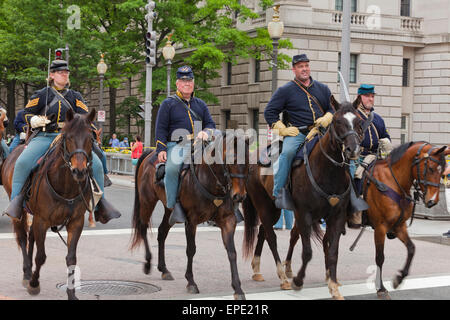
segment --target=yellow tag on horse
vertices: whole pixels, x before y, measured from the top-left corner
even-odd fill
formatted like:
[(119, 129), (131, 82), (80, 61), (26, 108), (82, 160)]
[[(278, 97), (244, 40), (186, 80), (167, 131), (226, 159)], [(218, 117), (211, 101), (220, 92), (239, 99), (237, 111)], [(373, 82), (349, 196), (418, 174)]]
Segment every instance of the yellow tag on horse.
[(330, 197), (328, 200), (330, 205), (333, 207), (339, 203), (340, 201), (341, 200), (337, 197)]
[(217, 207), (219, 207), (221, 204), (222, 206), (223, 200), (219, 199), (214, 199), (216, 200), (213, 200), (214, 205)]

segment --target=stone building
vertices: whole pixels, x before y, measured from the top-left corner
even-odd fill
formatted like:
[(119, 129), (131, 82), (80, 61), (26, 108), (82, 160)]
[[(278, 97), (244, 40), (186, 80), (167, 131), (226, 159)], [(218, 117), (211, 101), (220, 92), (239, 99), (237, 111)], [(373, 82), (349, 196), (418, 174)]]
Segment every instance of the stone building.
[[(394, 144), (412, 140), (423, 140), (440, 145), (450, 144), (450, 2), (442, 0), (351, 0), (352, 11), (351, 28), (351, 49), (350, 96), (354, 99), (360, 83), (370, 83), (376, 86), (375, 110), (384, 117)], [(289, 38), (293, 44), (294, 49), (281, 51), (291, 56), (305, 52), (311, 60), (312, 77), (327, 84), (335, 96), (339, 97), (338, 71), (341, 42), (342, 14), (342, 0), (280, 0), (280, 18), (284, 24), (283, 38)], [(221, 103), (210, 107), (218, 128), (224, 129), (228, 126), (267, 128), (262, 112), (271, 96), (271, 72), (268, 61), (241, 60), (236, 65), (224, 64), (221, 77), (213, 82), (212, 92), (219, 97)], [(257, 27), (265, 27), (272, 18), (273, 11), (261, 12), (261, 19), (237, 26), (250, 32)], [(293, 78), (292, 70), (278, 70), (278, 87)], [(257, 0), (246, 0), (246, 5), (257, 10)]]

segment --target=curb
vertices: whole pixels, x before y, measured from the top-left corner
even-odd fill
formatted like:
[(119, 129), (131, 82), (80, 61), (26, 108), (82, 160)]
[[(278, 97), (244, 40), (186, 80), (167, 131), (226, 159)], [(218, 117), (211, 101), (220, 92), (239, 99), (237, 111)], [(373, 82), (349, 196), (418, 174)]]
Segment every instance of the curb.
[(134, 183), (134, 177), (132, 181), (130, 178), (130, 180), (118, 178), (110, 176), (109, 177), (113, 185), (123, 186), (127, 187), (134, 188), (135, 184)]

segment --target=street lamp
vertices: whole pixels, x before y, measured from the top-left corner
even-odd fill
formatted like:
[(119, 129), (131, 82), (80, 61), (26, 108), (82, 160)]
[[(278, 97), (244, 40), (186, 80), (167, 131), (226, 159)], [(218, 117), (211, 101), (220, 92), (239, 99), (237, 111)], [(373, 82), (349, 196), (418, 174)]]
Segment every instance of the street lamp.
[(166, 45), (163, 47), (162, 52), (164, 58), (167, 62), (167, 97), (171, 96), (170, 95), (170, 84), (171, 76), (170, 78), (171, 71), (171, 67), (172, 61), (175, 55), (175, 49), (172, 45), (171, 39), (172, 35), (171, 33), (169, 36), (168, 34), (168, 39)]
[(272, 73), (272, 95), (277, 88), (278, 74), (277, 75), (278, 49), (278, 41), (281, 37), (283, 33), (284, 29), (284, 25), (282, 21), (280, 21), (279, 16), (279, 10), (280, 4), (273, 7), (274, 11), (272, 20), (268, 24), (268, 30), (270, 37), (273, 41), (273, 50)]
[(108, 68), (105, 62), (104, 61), (104, 54), (101, 54), (101, 58), (100, 61), (97, 66), (97, 70), (100, 77), (100, 82), (99, 103), (99, 110), (97, 120), (98, 118), (99, 129), (102, 129), (101, 132), (103, 133), (103, 122), (105, 122), (106, 115), (103, 106), (103, 84), (104, 76)]

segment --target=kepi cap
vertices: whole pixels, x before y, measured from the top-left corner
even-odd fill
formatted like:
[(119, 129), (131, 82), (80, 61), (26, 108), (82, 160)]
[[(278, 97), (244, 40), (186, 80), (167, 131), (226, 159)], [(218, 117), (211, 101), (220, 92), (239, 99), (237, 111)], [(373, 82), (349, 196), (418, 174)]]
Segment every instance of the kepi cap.
[(374, 85), (365, 84), (361, 84), (361, 85), (358, 89), (358, 95), (371, 94), (369, 93), (375, 94)]
[(69, 69), (67, 61), (58, 59), (58, 60), (53, 60), (50, 66), (50, 72), (60, 71), (61, 70), (65, 70), (69, 71)]
[(308, 62), (310, 61), (307, 56), (306, 54), (299, 54), (301, 55), (297, 55), (293, 56), (292, 63), (293, 67), (296, 63), (301, 62)]
[(183, 66), (179, 68), (178, 69), (176, 75), (177, 79), (194, 79), (194, 75), (192, 69), (188, 66)]

